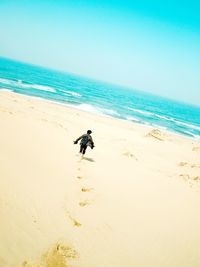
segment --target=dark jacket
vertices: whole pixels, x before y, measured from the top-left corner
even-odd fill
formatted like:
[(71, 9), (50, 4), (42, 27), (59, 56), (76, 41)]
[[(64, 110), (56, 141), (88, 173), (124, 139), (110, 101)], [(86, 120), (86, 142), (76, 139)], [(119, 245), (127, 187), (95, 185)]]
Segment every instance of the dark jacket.
[(94, 147), (94, 143), (91, 135), (89, 134), (84, 134), (81, 136), (77, 139), (76, 139), (75, 143), (76, 143), (80, 140), (81, 140), (80, 144), (82, 145), (86, 145), (91, 147), (92, 148)]

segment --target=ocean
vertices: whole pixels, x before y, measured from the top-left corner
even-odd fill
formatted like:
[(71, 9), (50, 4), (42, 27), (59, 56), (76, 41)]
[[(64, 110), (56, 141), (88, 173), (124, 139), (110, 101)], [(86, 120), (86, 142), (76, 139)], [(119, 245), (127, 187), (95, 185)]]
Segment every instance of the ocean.
[(82, 110), (94, 113), (130, 121), (134, 123), (149, 125), (161, 129), (168, 130), (200, 141), (200, 107), (195, 106), (179, 102), (137, 90), (98, 81), (72, 74), (23, 63), (4, 58), (0, 58), (0, 90), (7, 90), (22, 94), (41, 98), (64, 104)]

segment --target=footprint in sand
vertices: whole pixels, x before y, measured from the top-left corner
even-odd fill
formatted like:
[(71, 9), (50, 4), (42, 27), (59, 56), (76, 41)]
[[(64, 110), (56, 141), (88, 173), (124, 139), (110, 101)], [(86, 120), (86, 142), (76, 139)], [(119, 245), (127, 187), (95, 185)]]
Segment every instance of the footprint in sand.
[(191, 177), (187, 174), (180, 174), (179, 176), (185, 180), (189, 180), (190, 178)]
[(75, 227), (80, 227), (83, 225), (79, 222), (68, 213), (67, 214), (69, 218), (72, 222)]
[(191, 168), (200, 168), (200, 164), (193, 164), (192, 163)]
[(77, 179), (83, 179), (85, 178), (81, 176), (77, 176)]
[(91, 204), (88, 200), (83, 201), (79, 202), (79, 206), (83, 207), (87, 206)]
[(180, 174), (179, 176), (183, 178), (185, 180), (191, 181), (195, 181), (199, 182), (200, 180), (200, 176), (191, 176), (188, 174)]
[(13, 112), (6, 109), (1, 109), (0, 111), (7, 113), (11, 115), (15, 114)]
[(200, 181), (200, 176), (197, 176), (193, 177), (193, 180), (198, 181)]
[(125, 153), (124, 151), (122, 155), (127, 157), (130, 158), (137, 160), (138, 160), (135, 155), (128, 151), (125, 151)]
[(58, 126), (62, 128), (64, 128), (64, 126), (60, 123), (58, 123)]
[(192, 168), (200, 168), (200, 164), (191, 164), (187, 162), (181, 162), (180, 161), (179, 166), (183, 167), (187, 167), (185, 166)]
[(179, 165), (179, 166), (183, 167), (181, 166), (188, 166), (188, 163), (186, 162), (180, 162)]
[(80, 191), (85, 192), (89, 192), (93, 190), (93, 188), (87, 188), (84, 187), (80, 189), (82, 190)]
[(79, 227), (83, 225), (76, 220), (72, 218), (73, 222), (75, 227)]
[(193, 147), (192, 151), (200, 152), (200, 147)]
[(31, 264), (26, 261), (25, 260), (22, 264), (23, 267), (34, 267), (38, 266), (49, 267), (53, 267), (57, 266), (62, 267), (67, 267), (71, 266), (69, 264), (71, 263), (79, 257), (77, 251), (71, 247), (64, 244), (59, 243), (57, 244), (56, 244), (42, 255), (38, 263)]
[(32, 267), (34, 265), (32, 265), (26, 261), (25, 260), (22, 264), (22, 267)]

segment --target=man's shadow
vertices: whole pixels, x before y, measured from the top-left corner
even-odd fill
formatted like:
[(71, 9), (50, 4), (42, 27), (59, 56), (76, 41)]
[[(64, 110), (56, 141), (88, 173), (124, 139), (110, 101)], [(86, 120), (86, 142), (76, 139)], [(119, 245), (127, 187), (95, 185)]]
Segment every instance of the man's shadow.
[(83, 156), (82, 159), (85, 160), (89, 161), (90, 162), (96, 162), (91, 158)]

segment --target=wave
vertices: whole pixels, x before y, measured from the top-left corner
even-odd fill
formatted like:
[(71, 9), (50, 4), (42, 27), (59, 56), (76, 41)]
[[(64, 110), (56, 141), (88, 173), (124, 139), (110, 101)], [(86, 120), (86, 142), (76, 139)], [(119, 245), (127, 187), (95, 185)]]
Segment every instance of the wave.
[(182, 122), (178, 120), (174, 120), (176, 124), (180, 125), (181, 126), (182, 126), (196, 130), (200, 131), (200, 126), (198, 126), (188, 123)]
[(95, 105), (87, 104), (79, 104), (81, 105), (76, 106), (78, 105), (74, 106), (79, 109), (87, 112), (94, 113), (100, 115), (115, 117), (115, 116), (119, 116), (118, 112), (115, 111), (111, 109), (107, 109), (94, 106)]
[(0, 86), (0, 90), (3, 91), (12, 92), (12, 89), (5, 88), (1, 88)]
[(175, 121), (175, 119), (173, 118), (171, 118), (167, 116), (162, 115), (154, 114), (156, 117), (169, 121)]
[(126, 116), (126, 120), (132, 121), (140, 123), (142, 123), (142, 121), (132, 116)]
[(112, 116), (117, 116), (120, 114), (118, 112), (111, 109), (99, 108), (99, 110), (101, 110), (103, 114), (109, 115)]
[(165, 120), (170, 121), (174, 121), (174, 118), (172, 118), (167, 116), (161, 115), (148, 111), (146, 111), (138, 109), (128, 107), (127, 109), (128, 109), (135, 112), (140, 114), (149, 116), (154, 117), (155, 117)]
[(83, 96), (79, 93), (72, 91), (59, 89), (58, 90), (65, 94), (74, 96), (75, 97), (80, 97)]
[(20, 88), (33, 89), (44, 91), (52, 92), (55, 93), (56, 91), (55, 89), (49, 86), (37, 84), (33, 84), (27, 83), (21, 80), (12, 80), (1, 78), (0, 79), (0, 83), (5, 84), (3, 85), (8, 85)]
[(149, 117), (149, 116), (158, 118), (162, 120), (174, 122), (174, 123), (179, 125), (182, 126), (192, 129), (200, 131), (200, 126), (198, 126), (193, 124), (182, 122), (174, 118), (167, 116), (157, 114), (152, 112), (140, 110), (138, 109), (128, 107), (127, 109)]
[[(180, 131), (186, 134), (185, 135), (189, 136), (193, 136), (195, 137), (194, 133), (190, 132), (189, 129), (192, 129), (200, 131), (200, 127), (192, 124), (181, 122), (173, 118), (171, 118), (167, 116), (157, 114), (150, 112), (132, 108), (127, 108), (129, 109), (137, 112), (143, 114), (160, 118), (162, 120), (170, 121), (175, 124), (176, 124), (187, 127), (185, 128), (187, 129)], [(94, 113), (104, 115), (117, 116), (119, 115), (116, 111), (107, 109), (99, 108), (93, 106), (88, 104), (82, 104), (78, 107), (83, 110)], [(125, 119), (131, 121), (138, 123), (142, 123), (148, 125), (150, 125), (154, 127), (158, 127), (160, 129), (164, 130), (168, 130), (172, 127), (169, 127), (157, 124), (153, 124), (149, 121), (144, 121), (137, 118), (133, 116), (126, 116)], [(176, 130), (179, 132), (180, 132), (178, 129)]]
[(77, 108), (84, 111), (93, 113), (97, 114), (101, 114), (102, 116), (102, 112), (96, 107), (92, 105), (88, 104), (81, 104), (75, 107), (77, 107)]
[(17, 83), (21, 88), (34, 89), (44, 91), (52, 92), (55, 93), (56, 91), (55, 89), (49, 86), (37, 84), (30, 84), (24, 83), (20, 80), (19, 79)]
[(195, 134), (193, 134), (193, 138), (197, 141), (200, 141), (200, 136)]
[(32, 89), (36, 89), (44, 91), (46, 91), (54, 93), (57, 91), (53, 88), (48, 86), (40, 85), (34, 84), (36, 85), (32, 85), (31, 87)]
[(191, 137), (192, 137), (192, 138), (196, 136), (196, 135), (190, 132), (191, 131), (183, 130), (178, 130), (176, 131), (186, 136)]
[(12, 84), (16, 83), (16, 81), (2, 78), (0, 78), (0, 83), (8, 85), (14, 85)]
[(78, 92), (68, 91), (67, 93), (72, 95), (73, 96), (77, 97), (81, 97), (81, 94), (77, 93)]
[(147, 111), (145, 111), (133, 108), (127, 107), (127, 109), (128, 109), (135, 112), (145, 115), (154, 115), (154, 113)]

